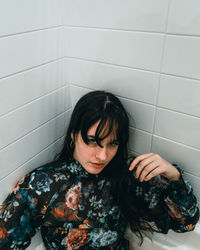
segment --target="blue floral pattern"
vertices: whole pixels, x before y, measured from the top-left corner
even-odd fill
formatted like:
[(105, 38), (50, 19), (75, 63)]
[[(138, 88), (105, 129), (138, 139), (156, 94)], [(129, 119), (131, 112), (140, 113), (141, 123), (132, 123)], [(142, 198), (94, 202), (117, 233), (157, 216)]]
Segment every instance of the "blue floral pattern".
[[(97, 249), (129, 250), (129, 243), (124, 237), (125, 232), (128, 222), (125, 220), (113, 198), (111, 192), (111, 184), (107, 177), (100, 174), (96, 175), (89, 174), (77, 161), (73, 161), (68, 167), (64, 162), (59, 165), (47, 165), (39, 167), (31, 172), (19, 181), (11, 193), (0, 207), (0, 249), (25, 249), (30, 244), (31, 240), (37, 229), (40, 229), (42, 234), (44, 243), (47, 249), (82, 249), (86, 250)], [(165, 233), (170, 229), (181, 232), (193, 230), (196, 223), (199, 217), (199, 211), (197, 206), (197, 202), (190, 184), (184, 181), (182, 177), (177, 181), (167, 181), (159, 177), (157, 177), (148, 182), (142, 183), (135, 179), (133, 174), (133, 180), (130, 185), (133, 193), (137, 198), (143, 201), (144, 219), (148, 221), (154, 221), (159, 231)]]
[(31, 175), (29, 185), (30, 189), (34, 190), (38, 195), (41, 195), (42, 192), (45, 192), (50, 191), (50, 185), (53, 181), (49, 178), (47, 174), (43, 172), (33, 172)]

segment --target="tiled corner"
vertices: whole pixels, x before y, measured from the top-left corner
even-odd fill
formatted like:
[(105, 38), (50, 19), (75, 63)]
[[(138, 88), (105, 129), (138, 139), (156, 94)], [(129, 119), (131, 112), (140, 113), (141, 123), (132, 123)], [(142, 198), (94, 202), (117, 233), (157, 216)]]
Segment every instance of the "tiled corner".
[(100, 63), (84, 60), (75, 59), (71, 58), (66, 58), (66, 62), (65, 66), (66, 76), (67, 82), (71, 84), (76, 84), (80, 86), (85, 87), (104, 90), (110, 91), (116, 94), (116, 95), (147, 103), (151, 104), (155, 104), (156, 102), (157, 91), (159, 82), (159, 74), (147, 71), (131, 69), (131, 68), (117, 66), (108, 64)]
[(68, 58), (69, 57), (81, 58), (96, 61), (125, 66), (147, 70), (158, 71), (160, 70), (161, 61), (163, 44), (164, 40), (164, 34), (125, 31), (111, 30), (97, 29), (74, 27), (65, 27), (65, 37), (66, 41), (65, 54)]

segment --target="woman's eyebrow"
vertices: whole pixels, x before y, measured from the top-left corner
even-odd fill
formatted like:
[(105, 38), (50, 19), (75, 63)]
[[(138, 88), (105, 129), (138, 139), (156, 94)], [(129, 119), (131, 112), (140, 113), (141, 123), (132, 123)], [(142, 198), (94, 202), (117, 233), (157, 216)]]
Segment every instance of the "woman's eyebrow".
[[(119, 143), (119, 140), (115, 139), (111, 139), (109, 143)], [(88, 137), (87, 135), (88, 139), (95, 139), (97, 138), (93, 135), (88, 135)]]

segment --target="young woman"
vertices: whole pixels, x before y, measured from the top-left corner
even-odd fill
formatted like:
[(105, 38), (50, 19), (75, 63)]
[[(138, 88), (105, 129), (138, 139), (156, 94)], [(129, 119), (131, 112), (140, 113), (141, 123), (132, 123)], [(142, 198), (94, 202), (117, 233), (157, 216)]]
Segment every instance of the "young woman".
[[(12, 192), (3, 203), (0, 209), (0, 249), (25, 249), (30, 244), (31, 240), (37, 229), (41, 230), (43, 241), (47, 249), (129, 249), (129, 244), (124, 235), (128, 222), (132, 230), (142, 238), (142, 230), (158, 231), (166, 234), (170, 228), (178, 233), (193, 230), (199, 218), (199, 212), (194, 194), (190, 185), (184, 181), (180, 170), (163, 159), (158, 155), (151, 153), (128, 159), (127, 146), (129, 135), (129, 120), (126, 112), (120, 101), (113, 94), (102, 91), (94, 91), (82, 97), (76, 105), (72, 114), (65, 140), (63, 149), (54, 162), (42, 166), (32, 171), (19, 181)], [(149, 222), (155, 222), (153, 227)]]

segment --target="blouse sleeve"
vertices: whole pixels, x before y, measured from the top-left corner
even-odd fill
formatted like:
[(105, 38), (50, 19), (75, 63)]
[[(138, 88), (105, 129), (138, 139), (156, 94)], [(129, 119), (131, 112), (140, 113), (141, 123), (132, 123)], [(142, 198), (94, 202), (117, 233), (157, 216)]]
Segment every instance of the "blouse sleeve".
[(46, 187), (48, 192), (48, 180), (44, 180), (44, 176), (41, 176), (41, 173), (32, 172), (25, 177), (20, 180), (12, 191), (0, 207), (0, 249), (26, 249), (30, 245), (31, 239), (35, 234), (36, 230), (41, 226), (45, 212), (45, 196), (42, 192)]
[(137, 201), (140, 205), (141, 209), (141, 217), (145, 220), (150, 222), (154, 222), (158, 230), (163, 233), (167, 233), (169, 229), (171, 229), (177, 232), (184, 232), (193, 230), (199, 218), (199, 211), (196, 198), (193, 192), (191, 185), (180, 176), (179, 180), (175, 181), (170, 181), (163, 177), (159, 176), (154, 177), (151, 181), (145, 182), (141, 182), (135, 178), (133, 173), (133, 181), (131, 185), (132, 191), (135, 196)]

